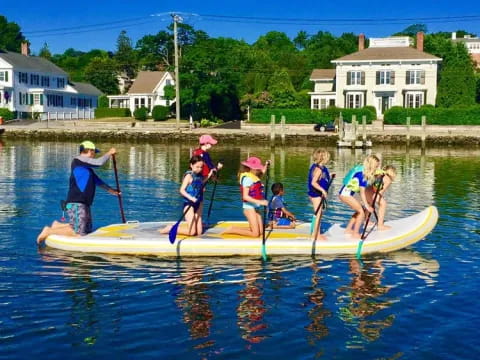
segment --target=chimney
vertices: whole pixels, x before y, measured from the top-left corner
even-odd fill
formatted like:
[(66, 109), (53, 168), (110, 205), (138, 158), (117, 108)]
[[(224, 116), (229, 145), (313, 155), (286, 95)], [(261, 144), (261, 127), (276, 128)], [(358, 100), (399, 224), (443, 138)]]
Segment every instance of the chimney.
[(452, 40), (456, 40), (457, 36), (456, 37), (456, 32), (452, 32), (452, 37), (451, 38)]
[(424, 33), (422, 32), (418, 32), (417, 35), (417, 50), (422, 51), (423, 53), (424, 43)]
[(25, 41), (21, 43), (21, 54), (25, 56), (29, 56), (29, 43)]
[(358, 42), (358, 50), (360, 51), (365, 49), (365, 36), (362, 32), (360, 35), (359, 33)]

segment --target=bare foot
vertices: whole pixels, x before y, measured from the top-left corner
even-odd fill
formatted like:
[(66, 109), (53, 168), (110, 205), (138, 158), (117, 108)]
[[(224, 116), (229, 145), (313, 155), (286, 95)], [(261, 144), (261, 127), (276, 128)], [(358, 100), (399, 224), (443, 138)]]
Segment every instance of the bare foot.
[(390, 230), (391, 228), (391, 226), (383, 225), (380, 226), (379, 224), (378, 229), (379, 231), (383, 231)]
[(37, 240), (37, 244), (39, 244), (47, 238), (50, 233), (50, 228), (47, 226), (45, 226), (42, 230), (40, 234), (38, 235)]
[(59, 222), (55, 220), (54, 220), (51, 225), (52, 228), (63, 226), (66, 224), (64, 223)]
[(158, 232), (162, 233), (160, 234), (165, 234), (169, 233), (173, 226), (171, 225), (167, 226), (162, 229), (159, 229)]

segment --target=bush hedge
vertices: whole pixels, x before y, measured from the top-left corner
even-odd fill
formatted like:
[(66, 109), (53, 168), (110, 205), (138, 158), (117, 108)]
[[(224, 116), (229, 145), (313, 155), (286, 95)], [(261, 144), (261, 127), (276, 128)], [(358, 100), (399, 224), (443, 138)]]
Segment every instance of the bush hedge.
[(115, 117), (131, 117), (131, 113), (129, 109), (123, 108), (97, 108), (95, 111), (95, 116), (96, 118)]
[(341, 112), (344, 122), (351, 122), (352, 116), (356, 115), (358, 123), (362, 121), (362, 117), (364, 114), (367, 118), (367, 123), (370, 123), (377, 118), (375, 108), (371, 106), (357, 109), (346, 109), (334, 107), (330, 107), (326, 109), (319, 110), (305, 109), (252, 109), (251, 123), (270, 123), (271, 119), (271, 115), (275, 115), (277, 123), (280, 123), (282, 114), (285, 116), (287, 124), (312, 124), (320, 123), (324, 124), (333, 121), (340, 116)]
[(169, 114), (169, 107), (158, 105), (157, 105), (153, 107), (152, 112), (152, 118), (156, 121), (162, 121), (167, 119)]
[(464, 107), (440, 108), (436, 108), (430, 105), (426, 105), (419, 108), (411, 108), (393, 107), (384, 113), (384, 124), (391, 125), (406, 125), (406, 118), (411, 117), (410, 125), (421, 125), (421, 116), (426, 116), (426, 123), (432, 125), (480, 125), (480, 105)]
[(135, 110), (133, 116), (134, 114), (134, 118), (138, 120), (144, 121), (147, 119), (148, 115), (148, 109), (145, 107), (140, 107)]
[(4, 121), (6, 121), (13, 120), (15, 117), (15, 113), (6, 108), (0, 108), (0, 117), (2, 117)]

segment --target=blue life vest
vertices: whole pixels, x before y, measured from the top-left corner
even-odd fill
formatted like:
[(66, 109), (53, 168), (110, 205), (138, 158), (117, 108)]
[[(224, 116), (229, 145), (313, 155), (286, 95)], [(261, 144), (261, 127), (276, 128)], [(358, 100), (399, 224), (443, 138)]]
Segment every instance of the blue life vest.
[(188, 186), (187, 186), (185, 191), (190, 195), (198, 199), (197, 203), (198, 203), (203, 200), (203, 182), (204, 178), (202, 174), (197, 174), (190, 170), (189, 170), (184, 173), (184, 177), (188, 174), (192, 176), (193, 180)]
[(317, 182), (325, 191), (328, 191), (328, 185), (330, 181), (330, 176), (328, 168), (325, 166), (321, 166), (317, 164), (313, 163), (315, 164), (312, 164), (309, 170), (308, 177), (308, 195), (312, 197), (317, 197), (321, 195), (319, 191), (311, 185), (312, 182), (314, 170), (318, 167), (321, 171), (322, 173)]

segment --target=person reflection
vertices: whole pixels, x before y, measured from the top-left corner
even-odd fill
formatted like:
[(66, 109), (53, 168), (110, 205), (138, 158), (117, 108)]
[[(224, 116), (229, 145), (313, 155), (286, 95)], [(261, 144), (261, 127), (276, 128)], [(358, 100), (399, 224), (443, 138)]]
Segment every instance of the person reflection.
[(210, 307), (209, 301), (210, 297), (207, 293), (208, 289), (208, 285), (202, 282), (202, 275), (204, 271), (203, 266), (194, 266), (188, 265), (186, 270), (181, 279), (180, 284), (184, 285), (183, 288), (175, 301), (178, 307), (183, 310), (183, 321), (188, 325), (191, 337), (194, 339), (200, 339), (207, 338), (210, 334), (211, 322), (213, 318), (213, 313)]
[(379, 338), (383, 330), (393, 324), (394, 316), (389, 314), (383, 319), (378, 316), (374, 316), (380, 311), (389, 307), (394, 303), (393, 299), (386, 299), (385, 296), (389, 291), (390, 287), (381, 285), (382, 276), (384, 268), (380, 260), (367, 263), (362, 267), (359, 261), (352, 259), (349, 265), (351, 274), (353, 275), (350, 289), (344, 290), (349, 292), (349, 301), (346, 306), (340, 309), (342, 319), (347, 323), (354, 325), (365, 340), (373, 341)]
[(257, 333), (267, 328), (267, 326), (263, 319), (266, 309), (265, 303), (262, 298), (263, 293), (261, 286), (257, 285), (257, 281), (261, 268), (259, 265), (258, 267), (246, 269), (245, 276), (245, 288), (239, 291), (240, 302), (237, 311), (237, 323), (241, 331), (241, 337), (249, 343), (247, 348), (251, 348), (251, 344), (260, 343), (267, 337)]
[(321, 281), (321, 277), (319, 273), (320, 269), (317, 263), (313, 263), (311, 267), (313, 272), (312, 277), (312, 292), (308, 296), (308, 302), (314, 306), (308, 311), (308, 316), (311, 321), (305, 328), (311, 333), (308, 338), (309, 344), (313, 345), (324, 337), (328, 335), (329, 331), (325, 323), (325, 318), (331, 316), (331, 312), (325, 308), (324, 301), (326, 295), (324, 291), (320, 286)]

